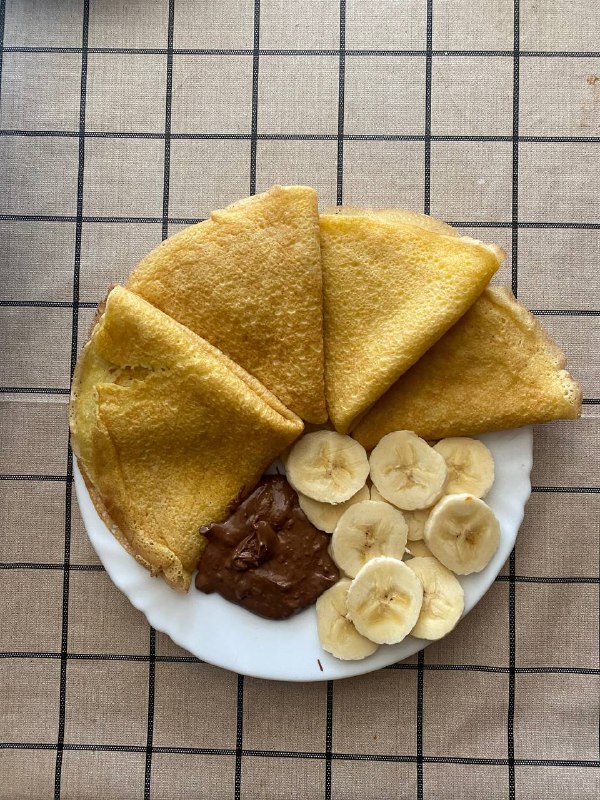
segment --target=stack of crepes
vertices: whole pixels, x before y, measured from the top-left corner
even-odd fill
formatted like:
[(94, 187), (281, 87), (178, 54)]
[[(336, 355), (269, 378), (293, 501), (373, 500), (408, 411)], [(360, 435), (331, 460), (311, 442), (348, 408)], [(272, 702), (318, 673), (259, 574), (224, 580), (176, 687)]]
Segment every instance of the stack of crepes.
[(316, 192), (308, 187), (278, 187), (213, 213), (209, 220), (190, 227), (163, 242), (134, 269), (125, 288), (115, 287), (100, 310), (74, 375), (70, 415), (73, 448), (97, 510), (120, 541), (140, 562), (178, 589), (186, 592), (204, 545), (199, 526), (224, 518), (233, 504), (251, 490), (267, 466), (303, 431), (304, 421), (318, 425), (328, 421), (338, 432), (351, 432), (368, 450), (391, 430), (409, 429), (428, 439), (475, 434), (561, 418), (578, 417), (582, 392), (564, 368), (564, 357), (528, 311), (506, 289), (485, 288), (505, 257), (501, 249), (463, 236), (444, 223), (411, 211), (337, 208), (318, 216)]

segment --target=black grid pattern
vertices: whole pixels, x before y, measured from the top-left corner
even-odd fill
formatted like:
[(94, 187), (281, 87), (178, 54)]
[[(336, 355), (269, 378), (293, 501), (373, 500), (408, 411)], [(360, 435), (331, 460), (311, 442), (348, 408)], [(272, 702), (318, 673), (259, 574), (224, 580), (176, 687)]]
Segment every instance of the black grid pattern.
[[(163, 239), (169, 235), (170, 226), (192, 224), (203, 217), (170, 216), (173, 142), (247, 142), (249, 161), (248, 192), (254, 194), (260, 185), (261, 144), (279, 142), (335, 143), (335, 202), (345, 202), (345, 169), (348, 176), (347, 147), (352, 143), (415, 143), (423, 146), (423, 209), (428, 214), (432, 210), (432, 176), (436, 176), (436, 148), (448, 143), (507, 143), (511, 148), (512, 167), (509, 218), (452, 220), (458, 227), (510, 231), (511, 281), (515, 295), (519, 288), (520, 236), (523, 231), (600, 231), (599, 219), (534, 219), (519, 211), (522, 146), (597, 144), (600, 136), (592, 130), (582, 135), (524, 135), (519, 131), (523, 112), (520, 96), (522, 63), (535, 59), (581, 61), (600, 58), (600, 51), (546, 50), (521, 49), (521, 30), (526, 4), (513, 0), (513, 49), (440, 49), (435, 47), (436, 4), (431, 0), (423, 4), (424, 40), (415, 47), (382, 50), (348, 46), (347, 2), (340, 0), (337, 8), (338, 46), (334, 48), (261, 48), (261, 1), (249, 0), (253, 17), (251, 47), (176, 47), (177, 0), (166, 0), (166, 47), (90, 47), (90, 16), (96, 0), (82, 0), (81, 43), (67, 46), (4, 44), (6, 2), (0, 0), (0, 78), (4, 54), (74, 55), (80, 57), (79, 126), (75, 129), (0, 127), (0, 142), (24, 139), (78, 140), (75, 213), (56, 213), (39, 209), (0, 213), (0, 224), (46, 224), (75, 226), (71, 299), (29, 298), (23, 294), (0, 298), (0, 309), (70, 309), (70, 371), (72, 375), (78, 351), (80, 310), (93, 310), (95, 302), (81, 301), (82, 241), (87, 225), (159, 225)], [(166, 664), (203, 664), (198, 658), (161, 653), (156, 632), (148, 627), (147, 653), (79, 652), (70, 645), (71, 580), (74, 574), (104, 573), (100, 564), (73, 562), (72, 450), (67, 449), (65, 471), (0, 473), (0, 484), (64, 484), (64, 543), (62, 560), (20, 559), (0, 562), (0, 574), (62, 574), (60, 649), (5, 649), (0, 641), (0, 663), (59, 662), (57, 731), (42, 732), (37, 741), (0, 741), (0, 751), (55, 751), (54, 798), (62, 797), (66, 753), (119, 752), (144, 756), (144, 798), (154, 797), (153, 766), (156, 754), (231, 758), (235, 768), (230, 790), (222, 796), (245, 797), (244, 759), (278, 759), (322, 762), (324, 798), (342, 797), (336, 785), (336, 764), (352, 762), (414, 764), (416, 797), (420, 800), (432, 796), (428, 790), (428, 765), (439, 764), (505, 768), (508, 798), (526, 797), (518, 783), (522, 768), (600, 769), (599, 758), (523, 758), (515, 737), (515, 718), (522, 675), (600, 676), (599, 666), (563, 665), (558, 653), (554, 664), (522, 665), (518, 634), (520, 587), (600, 586), (597, 565), (590, 565), (590, 574), (520, 575), (518, 553), (512, 552), (506, 574), (498, 575), (495, 584), (507, 587), (508, 659), (495, 663), (430, 663), (426, 652), (419, 653), (415, 662), (394, 664), (385, 671), (399, 676), (415, 674), (415, 743), (410, 752), (383, 753), (365, 748), (349, 753), (337, 744), (342, 733), (335, 710), (342, 701), (330, 680), (324, 688), (324, 737), (310, 749), (280, 749), (246, 747), (245, 721), (248, 709), (244, 676), (236, 677), (234, 735), (231, 747), (164, 746), (157, 737), (157, 669)], [(432, 754), (427, 725), (428, 684), (437, 672), (507, 676), (506, 737), (505, 756), (487, 757)], [(72, 741), (67, 732), (70, 663), (147, 663), (147, 700), (144, 743)], [(455, 57), (512, 60), (512, 132), (494, 135), (436, 133), (432, 113), (434, 65)], [(89, 55), (161, 56), (165, 62), (164, 129), (155, 131), (95, 130), (86, 124)], [(163, 141), (162, 215), (86, 214), (86, 149), (94, 140)], [(286, 129), (273, 133), (261, 132), (261, 60), (289, 57), (337, 60), (337, 131), (303, 133)], [(251, 97), (245, 132), (181, 132), (173, 115), (174, 65), (178, 57), (247, 57)], [(387, 132), (372, 130), (350, 133), (346, 129), (349, 69), (367, 57), (390, 58), (405, 57), (424, 64), (424, 123), (422, 133)], [(0, 385), (0, 396), (67, 396), (69, 388), (39, 385)], [(537, 495), (600, 495), (600, 485), (536, 485), (532, 489)], [(539, 308), (533, 312), (542, 317), (593, 318), (600, 315), (600, 309), (570, 308)], [(585, 406), (597, 407), (600, 398), (586, 397)]]
[[(468, 57), (514, 57), (514, 50), (480, 50), (450, 49), (446, 50), (430, 49), (350, 49), (342, 46), (336, 49), (262, 49), (254, 47), (250, 49), (190, 48), (171, 48), (173, 55), (209, 55), (220, 56), (227, 55), (292, 56), (296, 55), (317, 56), (338, 56), (342, 51), (348, 56), (427, 56), (428, 52), (435, 57), (463, 56)], [(519, 57), (541, 58), (593, 58), (600, 57), (600, 51), (519, 50)], [(158, 55), (168, 55), (168, 48), (137, 48), (91, 47), (86, 49), (88, 53)], [(77, 54), (82, 52), (82, 47), (27, 47), (5, 46), (4, 53), (68, 53)]]
[[(87, 69), (87, 54), (89, 23), (89, 0), (85, 0), (83, 14), (79, 118), (79, 150), (78, 154), (75, 245), (73, 275), (72, 315), (70, 366), (70, 374), (73, 375), (78, 352), (79, 288), (81, 253), (83, 202), (85, 154), (85, 128)], [(61, 651), (59, 711), (54, 796), (60, 798), (65, 725), (67, 686), (67, 668), (69, 593), (71, 530), (72, 513), (71, 504), (72, 500), (73, 454), (69, 443), (67, 455), (67, 480), (65, 486), (65, 534), (63, 574)]]

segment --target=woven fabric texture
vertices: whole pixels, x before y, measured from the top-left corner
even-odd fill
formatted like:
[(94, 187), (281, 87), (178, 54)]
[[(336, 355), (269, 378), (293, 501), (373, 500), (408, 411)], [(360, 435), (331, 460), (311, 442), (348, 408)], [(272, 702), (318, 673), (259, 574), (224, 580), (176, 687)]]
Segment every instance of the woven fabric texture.
[[(591, 800), (600, 794), (598, 633), (600, 482), (600, 13), (590, 0), (303, 0), (0, 0), (1, 74), (0, 139), (0, 669), (0, 798), (111, 800), (198, 798), (337, 800), (413, 798), (420, 800)], [(66, 413), (71, 372), (99, 300), (160, 240), (237, 198), (268, 188), (273, 182), (313, 184), (323, 207), (339, 203), (411, 207), (450, 221), (466, 233), (501, 244), (510, 256), (497, 277), (534, 311), (568, 354), (571, 371), (583, 383), (585, 403), (582, 421), (536, 428), (532, 493), (515, 551), (485, 598), (451, 635), (414, 658), (368, 676), (335, 683), (300, 685), (252, 680), (200, 663), (154, 630), (108, 579), (86, 537), (73, 493)]]

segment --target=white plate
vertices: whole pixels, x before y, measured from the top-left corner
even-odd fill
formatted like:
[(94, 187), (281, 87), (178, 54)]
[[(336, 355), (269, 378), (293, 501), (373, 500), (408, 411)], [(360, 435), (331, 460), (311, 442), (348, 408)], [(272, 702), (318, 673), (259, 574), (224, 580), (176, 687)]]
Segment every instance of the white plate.
[[(116, 586), (122, 590), (134, 606), (143, 612), (153, 627), (169, 635), (174, 642), (204, 661), (242, 674), (275, 680), (310, 681), (344, 678), (369, 672), (397, 662), (424, 648), (429, 642), (409, 637), (397, 645), (380, 647), (373, 655), (361, 661), (339, 661), (323, 651), (318, 641), (314, 606), (285, 621), (266, 620), (226, 601), (217, 594), (205, 595), (192, 587), (186, 596), (171, 590), (160, 578), (154, 578), (125, 551), (107, 529), (94, 508), (76, 463), (75, 480), (76, 493), (87, 533), (103, 565)], [(500, 545), (493, 559), (482, 572), (459, 578), (465, 592), (465, 613), (469, 612), (490, 587), (513, 548), (530, 491), (530, 473), (532, 465), (532, 428), (524, 428), (480, 437), (493, 453), (496, 471), (495, 483), (486, 500), (497, 515), (501, 528)]]

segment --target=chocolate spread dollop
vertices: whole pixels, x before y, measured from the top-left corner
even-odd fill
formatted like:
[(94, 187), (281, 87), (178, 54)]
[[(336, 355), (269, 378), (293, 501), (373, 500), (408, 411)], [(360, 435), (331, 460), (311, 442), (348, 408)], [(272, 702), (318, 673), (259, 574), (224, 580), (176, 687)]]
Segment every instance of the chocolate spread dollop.
[(235, 508), (227, 521), (203, 526), (200, 531), (208, 541), (199, 562), (195, 588), (207, 593), (217, 592), (228, 600), (244, 607), (252, 612), (271, 619), (284, 619), (315, 602), (318, 597), (338, 580), (339, 573), (327, 550), (329, 538), (310, 523), (300, 508), (297, 495), (283, 476), (268, 476), (262, 478), (255, 490)]

